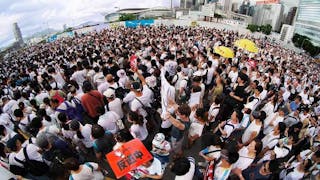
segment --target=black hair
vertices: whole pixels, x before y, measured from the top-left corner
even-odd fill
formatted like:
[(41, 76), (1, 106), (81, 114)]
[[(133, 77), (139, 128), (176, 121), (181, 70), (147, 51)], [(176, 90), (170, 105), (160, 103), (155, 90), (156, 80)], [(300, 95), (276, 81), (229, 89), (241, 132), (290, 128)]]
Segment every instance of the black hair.
[(64, 164), (64, 166), (66, 169), (75, 171), (79, 169), (80, 165), (79, 161), (75, 158), (71, 157), (73, 158), (69, 158), (65, 160), (63, 164)]
[(129, 116), (131, 120), (132, 121), (133, 121), (137, 124), (141, 126), (143, 125), (144, 121), (143, 116), (142, 116), (136, 112), (131, 111), (129, 112)]
[(189, 170), (190, 168), (190, 162), (187, 157), (183, 157), (175, 160), (173, 165), (171, 169), (172, 172), (179, 176), (185, 175)]
[(94, 139), (98, 139), (104, 136), (105, 132), (102, 126), (98, 125), (99, 124), (94, 124), (92, 127), (91, 134)]
[(115, 139), (119, 142), (127, 142), (133, 139), (134, 139), (130, 132), (126, 129), (123, 129), (119, 131), (115, 134)]
[(18, 117), (22, 118), (24, 115), (21, 109), (16, 109), (14, 112), (14, 116), (17, 117)]
[(1, 125), (0, 126), (0, 135), (5, 136), (5, 132), (6, 130), (5, 126)]
[(178, 107), (178, 111), (181, 115), (185, 115), (185, 116), (189, 117), (191, 113), (191, 107), (190, 109), (189, 105), (185, 104), (183, 104)]
[(279, 160), (274, 159), (276, 160), (271, 160), (269, 166), (269, 171), (273, 173), (274, 173), (278, 172), (279, 168), (279, 164), (280, 165), (278, 161)]
[(5, 147), (6, 147), (5, 144), (1, 143), (0, 144), (0, 157), (5, 158), (6, 158)]

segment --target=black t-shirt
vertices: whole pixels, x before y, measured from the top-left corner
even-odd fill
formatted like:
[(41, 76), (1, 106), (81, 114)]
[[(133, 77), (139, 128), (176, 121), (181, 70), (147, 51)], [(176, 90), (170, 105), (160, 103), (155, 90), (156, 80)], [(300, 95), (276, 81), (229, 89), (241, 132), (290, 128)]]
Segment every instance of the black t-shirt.
[(100, 138), (95, 140), (93, 147), (94, 147), (95, 152), (100, 153), (108, 153), (112, 151), (113, 147), (115, 144), (115, 142), (112, 134), (107, 132), (104, 136)]
[(188, 131), (191, 123), (188, 121), (189, 122), (182, 121), (178, 119), (176, 120), (178, 120), (184, 124), (185, 126), (184, 130), (181, 130), (174, 126), (173, 126), (171, 131), (171, 135), (174, 139), (175, 137), (177, 142), (178, 141), (181, 140), (183, 136), (185, 131)]
[[(245, 86), (237, 86), (235, 90), (234, 91), (234, 95), (244, 99), (246, 95), (245, 90)], [(236, 100), (240, 103), (244, 102), (242, 101), (240, 101)]]

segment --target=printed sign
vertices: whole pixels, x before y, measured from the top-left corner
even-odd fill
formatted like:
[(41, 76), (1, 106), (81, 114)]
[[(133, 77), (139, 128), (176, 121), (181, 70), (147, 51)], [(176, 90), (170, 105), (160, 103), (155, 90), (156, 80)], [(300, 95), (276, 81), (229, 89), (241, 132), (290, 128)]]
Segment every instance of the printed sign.
[(134, 139), (124, 144), (118, 149), (111, 152), (106, 155), (106, 157), (113, 171), (117, 178), (120, 178), (144, 163), (147, 162), (152, 159), (152, 156), (139, 139)]

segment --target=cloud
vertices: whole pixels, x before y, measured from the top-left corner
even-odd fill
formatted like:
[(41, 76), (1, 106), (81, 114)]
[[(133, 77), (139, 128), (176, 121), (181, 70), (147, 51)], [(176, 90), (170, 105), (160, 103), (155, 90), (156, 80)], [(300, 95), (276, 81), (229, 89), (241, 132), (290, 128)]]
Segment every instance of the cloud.
[[(74, 26), (87, 21), (103, 21), (104, 19), (102, 14), (118, 10), (114, 7), (125, 8), (132, 8), (155, 7), (163, 6), (170, 7), (170, 0), (94, 0), (21, 0), (0, 0), (0, 47), (8, 45), (14, 41), (14, 38), (12, 30), (12, 24), (17, 21), (24, 37), (31, 35), (44, 29), (50, 27), (50, 28), (61, 29), (64, 24), (71, 26)], [(172, 0), (175, 6), (179, 5), (180, 0)]]

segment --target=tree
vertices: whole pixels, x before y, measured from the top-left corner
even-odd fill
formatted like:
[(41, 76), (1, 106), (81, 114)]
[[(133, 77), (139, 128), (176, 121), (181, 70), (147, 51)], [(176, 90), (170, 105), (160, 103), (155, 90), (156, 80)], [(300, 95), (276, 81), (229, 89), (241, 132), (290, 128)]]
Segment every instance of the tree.
[(137, 18), (135, 15), (131, 14), (121, 14), (119, 18), (119, 21), (125, 21), (132, 20), (136, 20)]
[(295, 33), (292, 39), (292, 41), (296, 47), (301, 48), (311, 55), (311, 56), (315, 56), (319, 54), (320, 52), (320, 48), (319, 46), (315, 46), (311, 41), (309, 37)]
[(249, 29), (252, 33), (257, 32), (261, 31), (260, 30), (258, 25), (252, 24), (248, 24), (247, 29)]
[(270, 35), (272, 30), (272, 26), (269, 24), (265, 25), (260, 26), (260, 31), (265, 34), (268, 35)]

